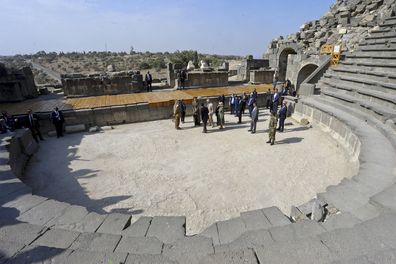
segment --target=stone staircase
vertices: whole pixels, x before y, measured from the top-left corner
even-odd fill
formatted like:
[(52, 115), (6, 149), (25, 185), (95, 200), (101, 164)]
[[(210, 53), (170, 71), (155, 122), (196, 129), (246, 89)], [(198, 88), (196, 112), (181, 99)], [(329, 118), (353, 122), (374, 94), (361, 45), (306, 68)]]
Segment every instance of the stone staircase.
[(350, 106), (370, 114), (377, 118), (384, 123), (388, 122), (389, 125), (395, 129), (396, 115), (396, 17), (390, 17), (385, 22), (376, 29), (372, 30), (370, 36), (359, 44), (360, 48), (356, 51), (351, 53), (347, 53), (344, 58), (337, 67), (327, 71), (324, 76), (319, 82), (317, 86), (321, 91), (321, 95), (327, 100), (341, 103), (346, 106)]

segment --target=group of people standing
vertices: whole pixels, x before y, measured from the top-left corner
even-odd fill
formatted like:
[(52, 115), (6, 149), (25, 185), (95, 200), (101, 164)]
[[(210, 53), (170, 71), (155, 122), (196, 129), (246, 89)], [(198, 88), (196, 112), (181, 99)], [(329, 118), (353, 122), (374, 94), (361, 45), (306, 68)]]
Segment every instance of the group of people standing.
[[(38, 114), (34, 113), (30, 108), (24, 116), (14, 117), (6, 112), (2, 112), (2, 114), (0, 117), (0, 132), (5, 133), (8, 131), (13, 131), (18, 128), (28, 128), (31, 132), (33, 139), (37, 142), (44, 139), (41, 132), (40, 118)], [(55, 127), (57, 137), (63, 137), (63, 131), (64, 117), (62, 112), (56, 107), (50, 115), (50, 119)]]
[[(224, 115), (225, 110), (224, 109), (225, 96), (223, 95), (216, 100), (205, 99), (207, 100), (205, 102), (199, 103), (196, 97), (193, 98), (192, 103), (192, 111), (194, 123), (194, 126), (199, 126), (203, 123), (203, 133), (207, 133), (207, 126), (209, 125), (213, 128), (217, 126), (221, 129), (223, 129), (225, 124)], [(242, 123), (242, 117), (247, 107), (248, 110), (248, 114), (250, 118), (250, 128), (248, 131), (253, 134), (256, 133), (256, 129), (259, 116), (259, 110), (257, 102), (257, 92), (256, 89), (248, 95), (245, 93), (238, 95), (232, 94), (228, 101), (231, 114), (238, 118), (238, 124)], [(267, 93), (267, 107), (270, 111), (269, 134), (269, 139), (268, 143), (274, 144), (276, 131), (284, 132), (284, 128), (285, 120), (287, 116), (287, 103), (285, 102), (280, 103), (283, 94), (275, 88)], [(183, 100), (176, 100), (174, 107), (174, 121), (176, 129), (180, 129), (180, 122), (184, 123), (186, 112), (186, 105)], [(214, 116), (216, 116), (216, 123), (214, 120)], [(281, 104), (279, 111), (278, 110), (279, 104)], [(216, 107), (215, 104), (217, 100)]]

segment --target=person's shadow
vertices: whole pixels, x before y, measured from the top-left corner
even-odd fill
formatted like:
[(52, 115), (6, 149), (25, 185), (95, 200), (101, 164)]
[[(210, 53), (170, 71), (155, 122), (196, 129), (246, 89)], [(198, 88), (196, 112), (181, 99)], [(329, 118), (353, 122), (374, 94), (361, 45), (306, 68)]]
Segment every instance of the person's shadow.
[(289, 137), (291, 138), (287, 138), (277, 141), (275, 141), (275, 144), (288, 144), (299, 143), (305, 138), (297, 137)]

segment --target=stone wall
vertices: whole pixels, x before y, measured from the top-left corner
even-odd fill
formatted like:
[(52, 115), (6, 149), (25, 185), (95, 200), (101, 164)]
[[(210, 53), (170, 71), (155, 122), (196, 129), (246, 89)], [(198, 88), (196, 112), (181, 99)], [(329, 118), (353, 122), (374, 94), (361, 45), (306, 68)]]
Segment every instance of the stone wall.
[[(80, 125), (83, 124), (86, 130), (94, 126), (103, 126), (116, 125), (139, 122), (159, 120), (164, 119), (170, 119), (173, 115), (173, 110), (174, 100), (164, 103), (159, 104), (161, 105), (144, 103), (106, 107), (94, 108), (90, 109), (68, 110), (63, 111), (66, 126)], [(47, 133), (54, 130), (54, 127), (50, 119), (50, 113), (37, 113), (40, 119), (41, 131), (43, 133)], [(257, 100), (259, 107), (263, 107), (266, 105), (267, 93), (259, 93)], [(187, 108), (187, 115), (191, 115), (191, 100), (185, 101)], [(208, 98), (216, 105), (218, 96)], [(226, 96), (225, 110), (228, 110), (229, 96)], [(199, 103), (207, 101), (206, 98), (199, 98)]]
[[(371, 30), (373, 29), (386, 18), (396, 11), (396, 2), (393, 0), (337, 0), (336, 2), (324, 16), (318, 20), (308, 22), (303, 24), (298, 32), (291, 34), (286, 37), (281, 36), (272, 40), (268, 47), (267, 52), (263, 55), (264, 59), (268, 59), (270, 67), (278, 71), (279, 81), (284, 81), (288, 78), (297, 88), (304, 80), (299, 79), (300, 71), (308, 61), (313, 64), (318, 66), (327, 60), (327, 56), (320, 56), (320, 47), (324, 44), (341, 45), (343, 51), (353, 51), (364, 38), (369, 35)], [(308, 72), (304, 76), (309, 77)], [(314, 68), (315, 67), (311, 67), (311, 72)]]
[(185, 82), (185, 87), (188, 88), (192, 88), (213, 87), (221, 87), (228, 86), (228, 72), (224, 71), (200, 72), (202, 71), (191, 71), (187, 73), (187, 78)]
[(75, 74), (70, 74), (62, 75), (61, 78), (65, 96), (70, 97), (95, 96), (105, 95), (124, 94), (139, 92), (144, 91), (143, 76), (139, 72), (127, 71), (121, 72), (114, 72), (103, 74), (93, 74), (89, 75)]
[(0, 102), (11, 102), (22, 101), (26, 99), (33, 98), (38, 96), (38, 92), (34, 80), (33, 73), (29, 67), (25, 67), (18, 70), (14, 69), (8, 69), (2, 64), (0, 64)]
[(269, 67), (269, 60), (267, 59), (254, 59), (248, 58), (244, 60), (243, 60), (241, 65), (237, 70), (237, 79), (241, 81), (248, 82), (250, 81), (250, 71), (255, 70), (263, 69)]
[(251, 71), (250, 72), (250, 82), (256, 84), (271, 84), (273, 81), (273, 76), (275, 72), (274, 70), (253, 70)]

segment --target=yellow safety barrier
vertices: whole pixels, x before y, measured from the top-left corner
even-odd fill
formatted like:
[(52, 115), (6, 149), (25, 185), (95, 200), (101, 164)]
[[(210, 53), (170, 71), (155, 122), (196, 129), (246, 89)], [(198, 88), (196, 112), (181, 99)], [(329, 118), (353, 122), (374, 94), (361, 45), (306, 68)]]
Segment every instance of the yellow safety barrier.
[(341, 45), (323, 44), (320, 49), (320, 54), (327, 54), (332, 56), (331, 59), (331, 67), (336, 67), (338, 64), (340, 60), (341, 54)]

